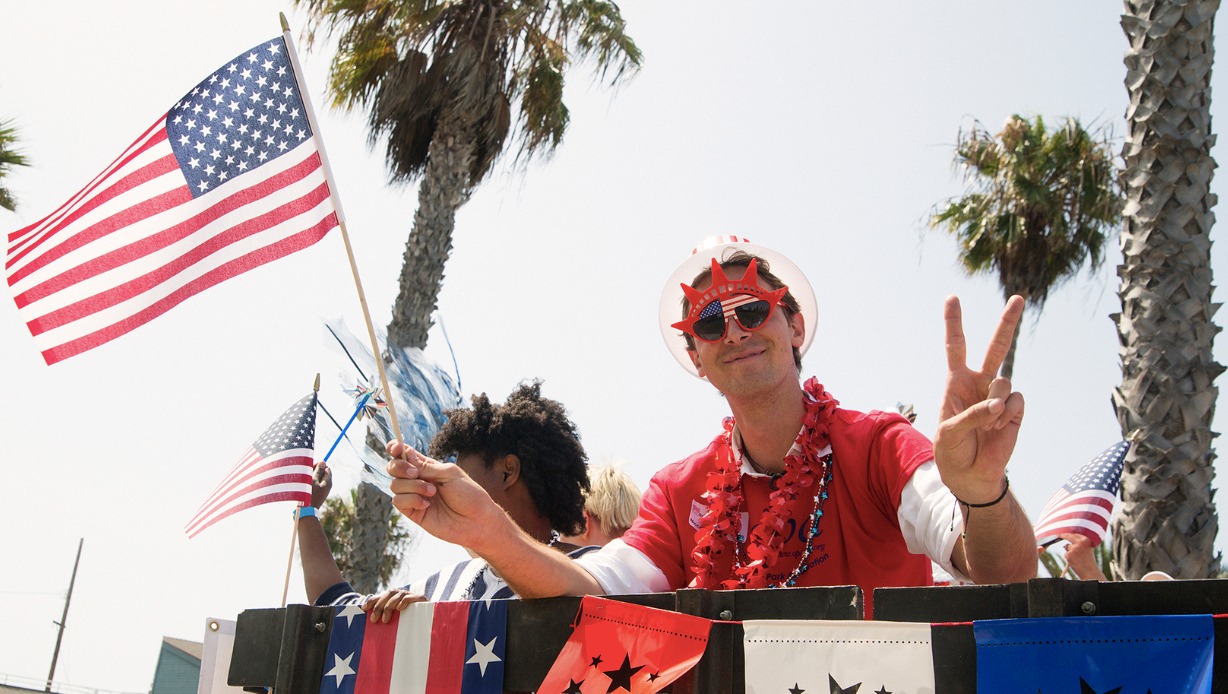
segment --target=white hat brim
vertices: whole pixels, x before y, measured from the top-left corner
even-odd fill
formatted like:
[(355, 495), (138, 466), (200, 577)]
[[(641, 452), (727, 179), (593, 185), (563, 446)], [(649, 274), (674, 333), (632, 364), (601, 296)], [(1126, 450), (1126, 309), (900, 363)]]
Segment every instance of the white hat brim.
[(770, 248), (742, 240), (713, 242), (709, 239), (701, 244), (672, 274), (663, 289), (659, 305), (659, 323), (662, 335), (667, 347), (676, 360), (689, 374), (701, 378), (689, 355), (683, 333), (671, 326), (682, 319), (682, 301), (684, 297), (681, 285), (690, 283), (702, 271), (710, 268), (713, 257), (720, 262), (736, 251), (742, 251), (767, 261), (771, 270), (787, 287), (798, 303), (804, 322), (805, 335), (800, 351), (804, 356), (813, 340), (817, 323), (817, 301), (811, 285), (799, 268), (786, 257)]

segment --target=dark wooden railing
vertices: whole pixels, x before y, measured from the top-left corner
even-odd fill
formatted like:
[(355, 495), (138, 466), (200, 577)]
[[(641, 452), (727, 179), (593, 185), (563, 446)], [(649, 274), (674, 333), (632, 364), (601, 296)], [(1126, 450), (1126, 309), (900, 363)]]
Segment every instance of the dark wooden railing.
[[(1060, 579), (1036, 579), (1024, 584), (922, 588), (878, 589), (874, 596), (876, 621), (926, 622), (936, 625), (932, 631), (937, 694), (973, 694), (976, 690), (975, 642), (970, 621), (1005, 618), (1228, 613), (1228, 580), (1101, 583)], [(719, 620), (714, 624), (705, 653), (695, 667), (671, 687), (676, 694), (742, 694), (744, 681), (741, 619), (861, 619), (864, 602), (859, 588), (849, 586), (746, 591), (683, 590), (673, 593), (614, 597), (629, 602)], [(279, 694), (319, 694), (333, 609), (294, 605), (281, 609), (252, 609), (239, 615), (228, 683), (255, 690), (273, 689)], [(541, 682), (569, 635), (580, 597), (511, 602), (509, 606), (504, 687), (510, 691), (533, 691)], [(1228, 620), (1216, 619), (1213, 693), (1228, 693)]]

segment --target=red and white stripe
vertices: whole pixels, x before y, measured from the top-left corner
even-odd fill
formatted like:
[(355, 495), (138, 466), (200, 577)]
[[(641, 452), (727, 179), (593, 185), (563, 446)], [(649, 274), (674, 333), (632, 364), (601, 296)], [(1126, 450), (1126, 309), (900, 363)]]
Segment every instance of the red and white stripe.
[(744, 305), (755, 302), (761, 299), (751, 295), (743, 294), (739, 294), (734, 296), (721, 300), (722, 313), (725, 321), (735, 317), (737, 308)]
[(1038, 546), (1043, 546), (1059, 539), (1061, 534), (1074, 533), (1083, 535), (1092, 541), (1092, 547), (1099, 545), (1107, 533), (1116, 499), (1114, 495), (1100, 490), (1087, 490), (1073, 495), (1062, 488), (1046, 505), (1034, 530)]
[(410, 605), (398, 613), (387, 623), (367, 621), (354, 694), (444, 694), (461, 692), (462, 676), (464, 670), (469, 609), (468, 602), (424, 602)]
[(722, 245), (734, 243), (743, 244), (750, 243), (748, 239), (742, 237), (731, 235), (719, 235), (706, 238), (697, 246), (692, 249), (691, 255), (694, 255), (702, 251)]
[(193, 537), (213, 524), (235, 513), (259, 505), (280, 501), (295, 501), (302, 505), (311, 504), (312, 476), (314, 462), (312, 449), (289, 449), (265, 458), (254, 448), (250, 448), (213, 491), (184, 528), (188, 536)]

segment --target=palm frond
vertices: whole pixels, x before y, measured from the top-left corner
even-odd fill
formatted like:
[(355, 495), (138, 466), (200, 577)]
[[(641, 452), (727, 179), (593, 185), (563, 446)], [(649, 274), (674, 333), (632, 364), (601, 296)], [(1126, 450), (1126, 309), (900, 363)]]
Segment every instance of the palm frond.
[(372, 145), (386, 138), (386, 155), (390, 177), (394, 181), (412, 180), (424, 173), (431, 139), (446, 112), (465, 121), (459, 130), (472, 138), (474, 144), (471, 185), (481, 180), (510, 145), (517, 166), (551, 152), (561, 141), (570, 120), (563, 93), (567, 74), (576, 64), (591, 64), (601, 82), (614, 86), (636, 71), (643, 59), (639, 48), (626, 32), (626, 24), (616, 3), (605, 0), (528, 0), (514, 3), (485, 0), (294, 0), (296, 6), (307, 11), (307, 44), (336, 35), (338, 49), (330, 68), (329, 85), (332, 104), (341, 109), (367, 108)]
[(1042, 307), (1050, 293), (1086, 265), (1095, 270), (1103, 262), (1105, 242), (1116, 232), (1121, 219), (1122, 195), (1110, 131), (1102, 127), (1089, 132), (1075, 118), (1065, 118), (1059, 126), (1049, 130), (1040, 115), (1030, 120), (1017, 115), (1010, 117), (996, 135), (977, 122), (958, 133), (953, 162), (962, 175), (967, 189), (963, 197), (936, 207), (930, 218), (930, 227), (944, 229), (958, 237), (961, 264), (968, 273), (996, 272), (1005, 292), (1021, 292), (1033, 307)]
[(26, 158), (15, 146), (18, 141), (17, 130), (11, 125), (11, 121), (0, 121), (0, 208), (12, 211), (16, 209), (16, 201), (11, 192), (3, 184), (4, 179), (16, 166), (29, 166)]

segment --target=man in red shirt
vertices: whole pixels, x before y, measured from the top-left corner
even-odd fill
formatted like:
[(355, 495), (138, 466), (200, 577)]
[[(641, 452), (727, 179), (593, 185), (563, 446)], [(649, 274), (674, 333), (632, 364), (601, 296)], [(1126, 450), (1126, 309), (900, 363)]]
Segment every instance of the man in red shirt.
[(389, 445), (395, 506), (437, 537), (464, 545), (489, 561), (521, 597), (667, 591), (689, 586), (718, 589), (857, 584), (865, 590), (868, 608), (875, 587), (931, 584), (931, 559), (956, 576), (980, 583), (1017, 582), (1036, 576), (1031, 524), (1010, 492), (1005, 473), (1023, 415), (1023, 397), (996, 375), (1023, 309), (1021, 297), (1011, 297), (979, 370), (968, 369), (959, 301), (951, 296), (944, 307), (949, 376), (933, 445), (897, 413), (847, 411), (814, 379), (801, 383), (800, 358), (810, 343), (818, 309), (805, 276), (783, 256), (742, 239), (723, 237), (702, 244), (671, 278), (660, 305), (666, 343), (684, 368), (709, 382), (725, 396), (732, 414), (707, 448), (658, 472), (644, 496), (640, 516), (622, 538), (574, 563), (540, 552), (464, 474), (394, 442)]

